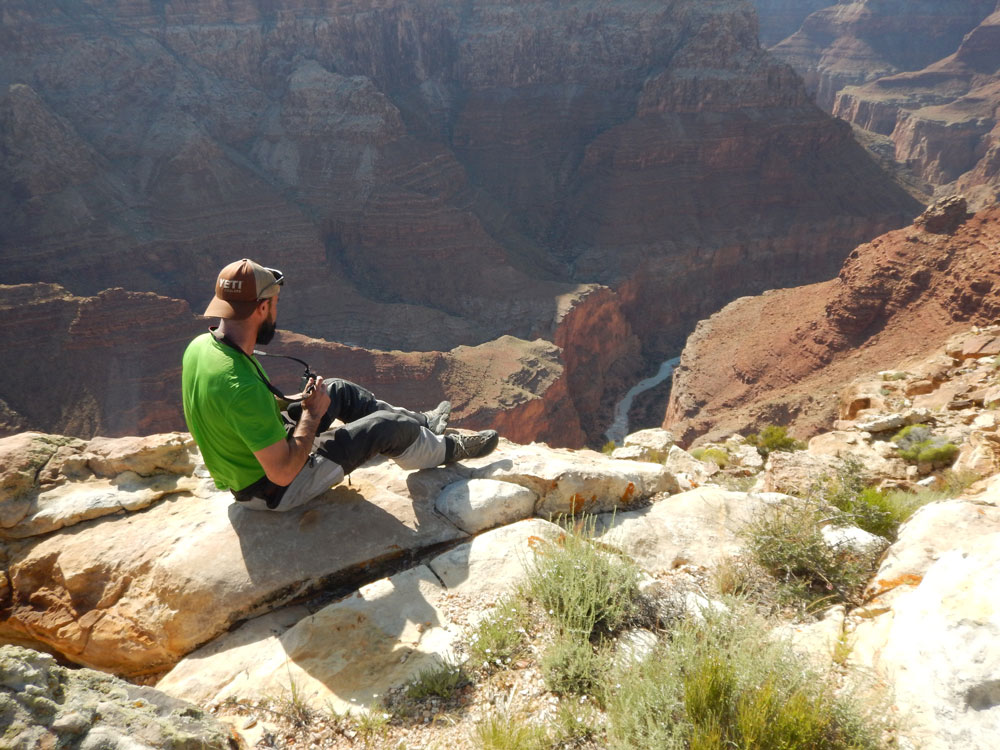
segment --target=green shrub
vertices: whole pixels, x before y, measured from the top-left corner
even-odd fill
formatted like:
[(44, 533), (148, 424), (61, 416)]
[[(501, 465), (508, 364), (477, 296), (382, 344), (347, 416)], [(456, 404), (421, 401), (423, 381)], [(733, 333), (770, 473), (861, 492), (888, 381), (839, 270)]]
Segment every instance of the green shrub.
[(899, 528), (917, 509), (930, 502), (958, 495), (978, 477), (974, 476), (959, 476), (952, 472), (946, 472), (943, 478), (946, 486), (942, 491), (923, 489), (916, 492), (901, 490), (882, 490), (866, 486), (862, 465), (856, 459), (848, 458), (843, 463), (834, 478), (822, 483), (815, 494), (819, 501), (833, 506), (844, 514), (839, 522), (857, 526), (869, 532), (883, 537), (892, 542), (896, 540)]
[(830, 512), (817, 502), (792, 498), (761, 511), (743, 530), (751, 558), (776, 579), (788, 603), (816, 604), (822, 601), (841, 601), (857, 607), (861, 602), (863, 590), (875, 569), (881, 550), (873, 545), (864, 553), (848, 548), (833, 548), (822, 538), (821, 527), (830, 521)]
[(617, 444), (612, 440), (607, 442), (601, 447), (601, 452), (606, 455), (610, 455), (616, 448)]
[(541, 669), (547, 687), (553, 692), (560, 694), (593, 695), (599, 692), (607, 671), (607, 658), (596, 653), (590, 642), (567, 634), (562, 634), (546, 648), (541, 661)]
[(482, 750), (546, 750), (550, 745), (542, 728), (517, 719), (505, 712), (497, 712), (486, 717), (475, 725), (474, 739), (478, 748)]
[(919, 463), (948, 464), (953, 460), (959, 449), (956, 445), (939, 436), (933, 436), (930, 426), (922, 424), (914, 424), (903, 428), (891, 440), (896, 443), (899, 454), (907, 462), (915, 464)]
[(420, 671), (417, 676), (407, 687), (407, 697), (415, 699), (420, 699), (432, 696), (448, 698), (460, 687), (469, 683), (469, 677), (460, 665), (445, 663), (437, 666)]
[(597, 747), (595, 740), (600, 731), (598, 728), (600, 720), (597, 711), (592, 704), (585, 700), (560, 700), (557, 708), (553, 746), (558, 748), (583, 747)]
[(607, 699), (608, 735), (611, 750), (722, 750), (730, 748), (780, 748), (784, 750), (858, 750), (879, 747), (884, 724), (878, 717), (877, 707), (867, 712), (847, 693), (835, 690), (830, 680), (811, 670), (785, 643), (772, 640), (765, 625), (746, 613), (735, 615), (708, 614), (704, 622), (687, 621), (678, 628), (669, 643), (638, 665), (630, 665), (615, 673)]
[(472, 665), (493, 668), (507, 666), (524, 647), (528, 618), (526, 614), (526, 605), (514, 598), (504, 597), (489, 614), (476, 625), (469, 638), (468, 649)]
[(702, 461), (715, 463), (720, 468), (725, 468), (729, 462), (729, 456), (726, 450), (716, 447), (708, 448), (697, 448), (691, 451), (692, 457)]
[(582, 640), (611, 635), (618, 631), (635, 611), (638, 592), (639, 570), (631, 560), (600, 549), (587, 540), (593, 535), (594, 519), (584, 519), (580, 532), (567, 531), (560, 544), (549, 545), (539, 550), (530, 565), (526, 582), (522, 588), (522, 596), (537, 602), (547, 616), (561, 631)]
[(804, 449), (806, 444), (788, 435), (785, 426), (769, 425), (762, 429), (760, 433), (752, 433), (746, 436), (747, 443), (756, 447), (761, 456), (766, 458), (773, 451), (791, 451)]

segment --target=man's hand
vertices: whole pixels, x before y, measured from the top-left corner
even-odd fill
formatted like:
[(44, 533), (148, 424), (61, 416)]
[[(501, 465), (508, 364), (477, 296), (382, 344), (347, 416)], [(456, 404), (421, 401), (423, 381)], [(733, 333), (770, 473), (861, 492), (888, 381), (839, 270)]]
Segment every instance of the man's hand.
[(323, 376), (319, 376), (309, 379), (303, 392), (303, 399), (301, 403), (304, 414), (307, 413), (313, 416), (317, 419), (321, 418), (326, 412), (331, 402), (329, 393), (325, 386)]
[(293, 433), (287, 440), (279, 440), (274, 444), (254, 453), (269, 479), (276, 484), (283, 486), (290, 484), (303, 466), (312, 448), (312, 443), (321, 419), (330, 405), (331, 399), (322, 377), (318, 376), (309, 380), (303, 392), (302, 413)]

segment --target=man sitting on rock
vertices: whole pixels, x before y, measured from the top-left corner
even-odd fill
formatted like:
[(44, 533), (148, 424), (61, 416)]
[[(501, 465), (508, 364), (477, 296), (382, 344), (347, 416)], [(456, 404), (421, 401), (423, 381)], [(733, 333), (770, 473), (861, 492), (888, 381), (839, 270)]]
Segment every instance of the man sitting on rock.
[[(283, 420), (275, 390), (253, 355), (254, 344), (266, 345), (274, 336), (278, 301), (284, 278), (281, 272), (244, 259), (222, 268), (206, 316), (219, 316), (219, 325), (194, 339), (183, 354), (183, 406), (187, 425), (218, 488), (232, 490), (235, 499), (250, 509), (286, 511), (302, 505), (335, 484), (377, 454), (389, 456), (404, 469), (421, 469), (487, 455), (494, 450), (499, 440), (496, 431), (443, 435), (452, 407), (446, 400), (430, 412), (413, 412), (376, 399), (370, 391), (342, 379), (310, 378), (299, 402), (288, 407)], [(330, 430), (333, 420), (343, 421), (344, 426)]]

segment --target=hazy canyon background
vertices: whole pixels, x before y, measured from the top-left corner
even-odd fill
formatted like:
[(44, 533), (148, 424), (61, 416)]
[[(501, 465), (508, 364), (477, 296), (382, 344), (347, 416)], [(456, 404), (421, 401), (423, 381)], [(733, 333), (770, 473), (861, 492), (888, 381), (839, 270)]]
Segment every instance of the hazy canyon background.
[[(601, 444), (615, 404), (631, 385), (680, 352), (696, 325), (738, 298), (811, 283), (775, 317), (799, 328), (796, 339), (759, 312), (722, 313), (699, 330), (702, 379), (688, 356), (668, 413), (666, 385), (636, 400), (633, 427), (682, 422), (688, 440), (711, 430), (716, 416), (752, 399), (773, 399), (729, 428), (822, 414), (822, 392), (771, 395), (761, 378), (783, 360), (780, 380), (804, 377), (871, 343), (929, 351), (960, 323), (992, 319), (995, 303), (986, 220), (947, 242), (960, 220), (911, 242), (905, 228), (933, 197), (961, 190), (974, 211), (995, 202), (1000, 183), (1000, 7), (995, 0), (820, 2), (781, 0), (651, 0), (536, 2), (173, 0), (9, 0), (0, 7), (0, 212), (1, 311), (0, 436), (30, 429), (86, 437), (183, 430), (179, 399), (180, 352), (208, 324), (201, 316), (219, 267), (246, 255), (286, 272), (275, 350), (304, 357), (319, 371), (361, 381), (388, 399), (422, 407), (450, 397), (459, 427), (496, 426), (507, 438), (573, 447)], [(298, 372), (266, 361), (282, 388), (292, 388)], [(890, 247), (916, 259), (881, 262)]]

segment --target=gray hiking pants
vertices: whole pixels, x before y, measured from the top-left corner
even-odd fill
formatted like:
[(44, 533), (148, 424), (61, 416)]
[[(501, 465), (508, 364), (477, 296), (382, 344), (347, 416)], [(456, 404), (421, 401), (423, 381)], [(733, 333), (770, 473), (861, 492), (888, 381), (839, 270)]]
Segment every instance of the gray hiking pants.
[[(234, 495), (243, 507), (256, 510), (287, 511), (302, 505), (341, 481), (355, 469), (377, 455), (387, 455), (403, 469), (412, 470), (438, 466), (444, 462), (446, 453), (445, 438), (428, 430), (425, 415), (377, 400), (370, 391), (348, 381), (335, 379), (326, 382), (332, 401), (320, 424), (320, 431), (314, 442), (314, 450), (294, 480), (286, 488), (275, 485), (265, 477)], [(295, 404), (287, 410), (288, 420), (292, 429), (301, 416), (301, 405)], [(341, 428), (329, 429), (334, 420), (345, 422)]]

